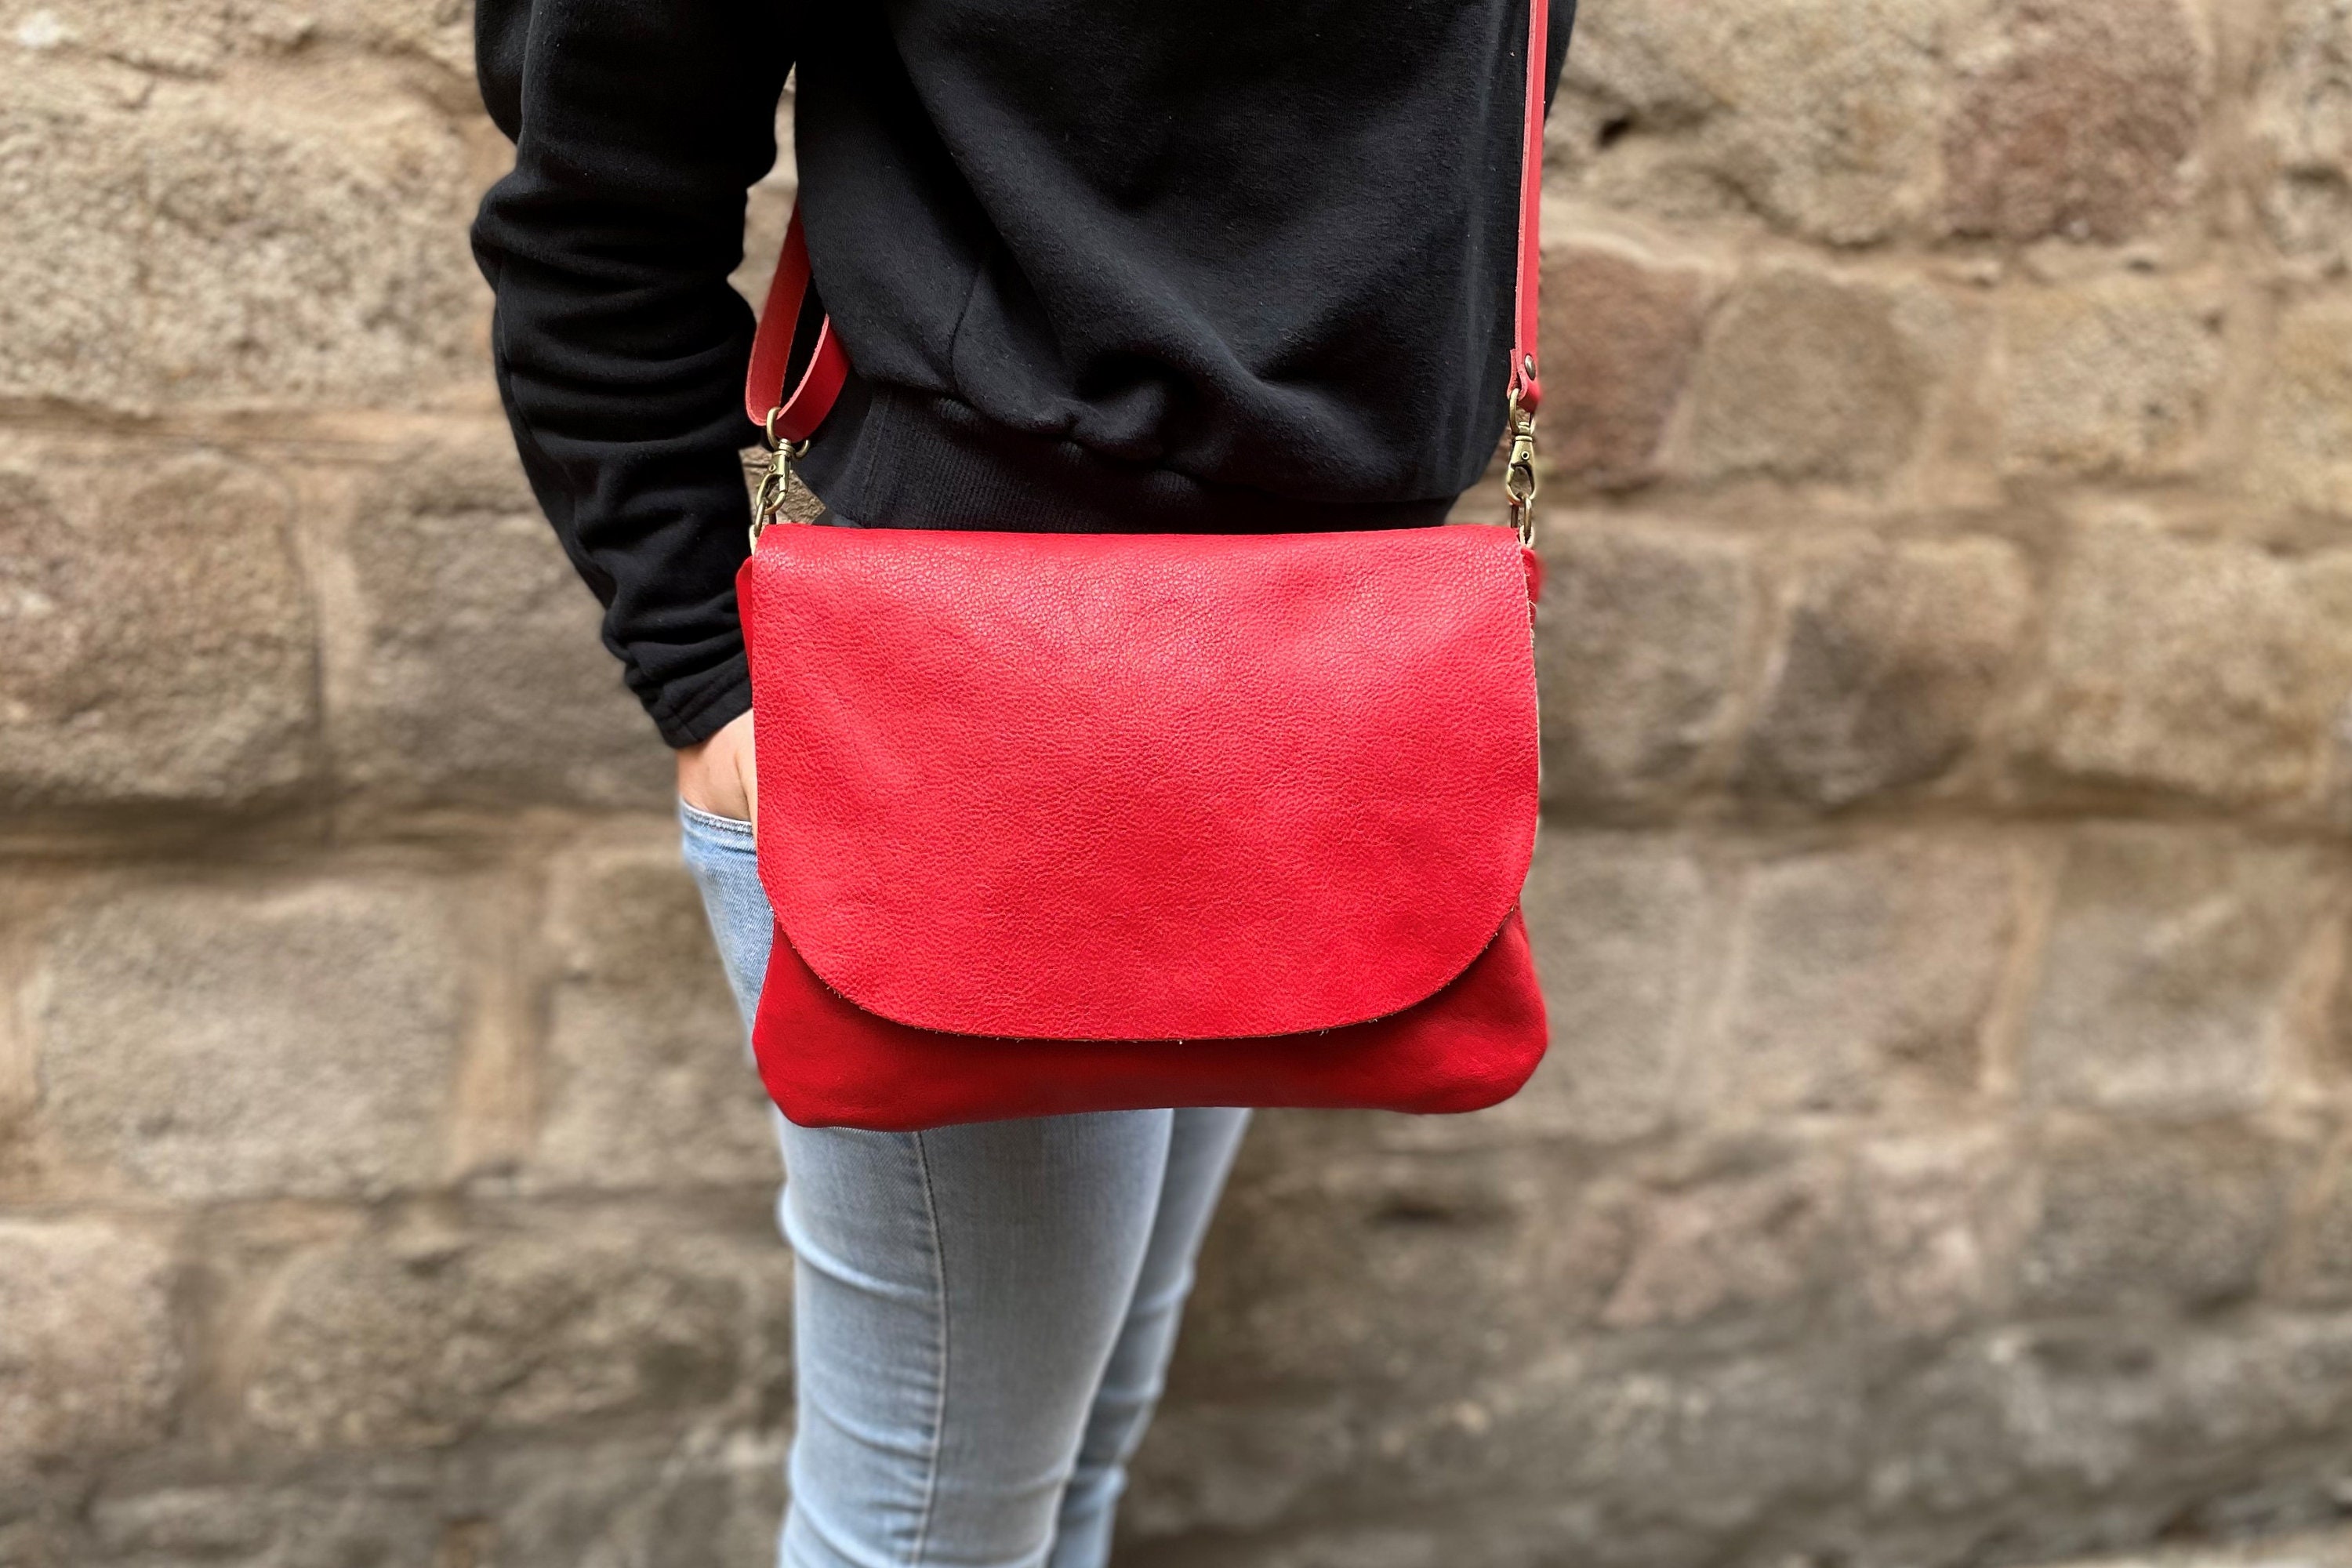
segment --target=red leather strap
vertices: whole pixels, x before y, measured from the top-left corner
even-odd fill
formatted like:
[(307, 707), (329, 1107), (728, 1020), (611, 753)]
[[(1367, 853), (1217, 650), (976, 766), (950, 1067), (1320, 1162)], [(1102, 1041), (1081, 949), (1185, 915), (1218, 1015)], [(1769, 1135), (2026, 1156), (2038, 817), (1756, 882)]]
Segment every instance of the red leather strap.
[[(823, 424), (844, 385), (850, 366), (828, 318), (821, 326), (814, 352), (798, 384), (786, 393), (785, 383), (794, 334), (810, 280), (810, 263), (797, 205), (755, 334), (746, 382), (745, 412), (774, 439), (804, 441)], [(1534, 411), (1541, 396), (1538, 361), (1541, 174), (1549, 0), (1529, 0), (1512, 357), (1508, 390), (1522, 410)]]
[(1549, 0), (1529, 0), (1518, 217), (1518, 248), (1515, 296), (1514, 341), (1509, 390), (1518, 407), (1530, 413), (1539, 405), (1541, 391), (1537, 355), (1541, 242), (1540, 216)]
[(775, 440), (796, 442), (808, 438), (827, 416), (845, 381), (850, 365), (828, 319), (822, 322), (814, 353), (797, 385), (786, 396), (785, 383), (794, 333), (812, 276), (802, 217), (796, 205), (754, 337), (746, 383), (746, 414)]

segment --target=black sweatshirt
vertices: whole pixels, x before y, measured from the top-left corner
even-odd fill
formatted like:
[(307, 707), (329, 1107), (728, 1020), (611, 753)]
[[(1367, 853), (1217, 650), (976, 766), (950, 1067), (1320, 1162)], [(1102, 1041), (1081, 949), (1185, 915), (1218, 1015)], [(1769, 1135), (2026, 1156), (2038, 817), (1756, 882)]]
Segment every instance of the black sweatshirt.
[[(787, 70), (797, 65), (795, 143), (814, 279), (856, 373), (803, 468), (834, 510), (873, 525), (1176, 531), (1353, 529), (1435, 522), (1484, 469), (1505, 420), (1528, 0), (478, 0), (478, 63), (486, 104), (519, 154), (480, 207), (474, 248), (495, 292), (498, 379), (529, 477), (574, 563), (605, 605), (604, 638), (668, 742), (706, 738), (750, 703), (732, 577), (746, 551), (747, 503), (738, 452), (759, 438), (740, 406), (753, 315), (727, 282), (740, 259), (745, 192), (774, 162), (773, 116)], [(1554, 0), (1552, 75), (1566, 48), (1575, 0)]]

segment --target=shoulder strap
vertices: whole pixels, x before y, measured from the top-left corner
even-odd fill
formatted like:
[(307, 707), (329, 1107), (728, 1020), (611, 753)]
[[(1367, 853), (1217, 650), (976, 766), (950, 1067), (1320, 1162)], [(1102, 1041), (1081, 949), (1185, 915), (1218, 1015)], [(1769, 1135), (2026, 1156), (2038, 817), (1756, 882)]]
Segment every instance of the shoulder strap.
[(1509, 392), (1514, 411), (1532, 413), (1540, 402), (1541, 391), (1537, 353), (1541, 249), (1540, 218), (1547, 73), (1549, 56), (1548, 22), (1552, 0), (1529, 0), (1518, 211), (1518, 247), (1515, 289), (1514, 342)]
[[(746, 413), (779, 447), (806, 440), (823, 424), (845, 382), (849, 365), (828, 318), (821, 326), (808, 365), (789, 393), (785, 385), (793, 338), (810, 282), (810, 260), (797, 205), (756, 331), (746, 384)], [(1528, 0), (1528, 13), (1513, 350), (1508, 387), (1516, 444), (1526, 415), (1532, 414), (1541, 397), (1537, 357), (1541, 175), (1549, 0)]]

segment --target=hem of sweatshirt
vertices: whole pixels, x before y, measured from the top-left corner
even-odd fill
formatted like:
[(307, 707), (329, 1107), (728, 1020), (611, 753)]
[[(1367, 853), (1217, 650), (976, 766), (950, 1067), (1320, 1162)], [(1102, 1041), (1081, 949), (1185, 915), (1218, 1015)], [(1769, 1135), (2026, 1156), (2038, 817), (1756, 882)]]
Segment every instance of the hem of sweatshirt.
[(1203, 482), (1171, 469), (1109, 458), (1066, 439), (1029, 436), (993, 423), (956, 399), (877, 386), (836, 413), (850, 419), (830, 442), (820, 437), (803, 467), (811, 488), (834, 510), (867, 526), (1048, 532), (1297, 532), (1388, 529), (1442, 524), (1458, 497), (1389, 501), (1319, 502)]
[(646, 706), (663, 740), (675, 750), (702, 742), (751, 707), (751, 689), (746, 654), (738, 651), (727, 663), (695, 679), (684, 689), (675, 684), (663, 689)]

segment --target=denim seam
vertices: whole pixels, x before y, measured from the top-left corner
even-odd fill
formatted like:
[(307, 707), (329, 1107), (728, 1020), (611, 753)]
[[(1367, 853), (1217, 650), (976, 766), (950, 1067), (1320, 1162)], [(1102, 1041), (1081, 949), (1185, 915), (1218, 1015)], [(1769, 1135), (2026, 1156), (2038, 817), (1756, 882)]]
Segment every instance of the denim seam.
[(935, 1191), (922, 1133), (919, 1131), (911, 1135), (926, 1206), (926, 1216), (931, 1236), (935, 1271), (938, 1330), (936, 1339), (938, 1378), (921, 1508), (908, 1568), (919, 1568), (924, 1557), (934, 1516), (944, 1442), (950, 1349), (946, 1255), (938, 1216)]

